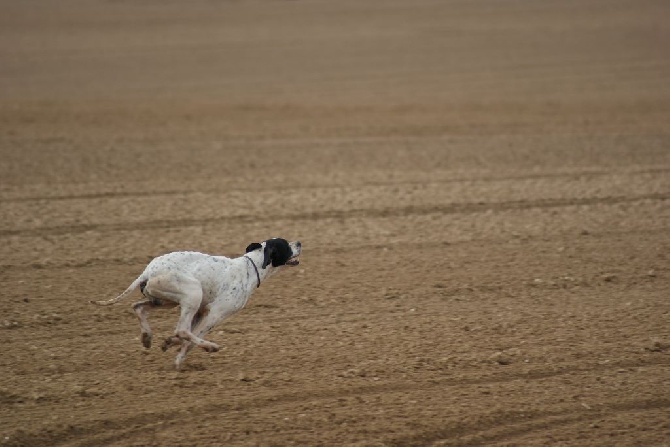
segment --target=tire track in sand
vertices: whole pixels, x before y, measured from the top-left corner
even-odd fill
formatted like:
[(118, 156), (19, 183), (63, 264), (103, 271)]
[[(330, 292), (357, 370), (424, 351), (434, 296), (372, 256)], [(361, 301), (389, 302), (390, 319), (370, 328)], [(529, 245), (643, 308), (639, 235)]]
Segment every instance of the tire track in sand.
[(403, 437), (394, 440), (389, 444), (393, 446), (401, 446), (410, 445), (427, 447), (437, 444), (447, 446), (457, 446), (462, 447), (478, 445), (487, 445), (494, 442), (511, 441), (518, 437), (534, 433), (550, 432), (555, 428), (586, 422), (622, 413), (641, 412), (653, 410), (664, 410), (670, 408), (670, 400), (660, 398), (645, 400), (634, 400), (605, 404), (596, 410), (589, 408), (582, 410), (534, 411), (520, 411), (500, 412), (482, 416), (471, 422), (453, 422), (441, 429)]
[(65, 225), (61, 226), (0, 230), (0, 238), (19, 236), (26, 237), (35, 237), (98, 232), (102, 233), (141, 230), (167, 229), (218, 224), (246, 224), (257, 222), (290, 220), (295, 221), (315, 221), (325, 219), (380, 218), (402, 216), (436, 214), (472, 214), (490, 211), (502, 211), (555, 208), (604, 204), (611, 205), (649, 200), (664, 201), (670, 199), (670, 193), (655, 193), (633, 196), (619, 196), (561, 199), (544, 199), (529, 201), (507, 201), (499, 202), (455, 203), (442, 205), (410, 206), (394, 208), (337, 210), (266, 216), (248, 215), (243, 214), (234, 216), (218, 217), (199, 219), (151, 220), (129, 223), (97, 224)]
[[(294, 392), (249, 399), (245, 401), (211, 403), (193, 407), (176, 413), (172, 410), (147, 411), (85, 422), (81, 424), (56, 425), (33, 432), (23, 430), (10, 436), (7, 446), (46, 445), (102, 446), (127, 439), (138, 433), (143, 433), (185, 418), (199, 418), (207, 414), (234, 414), (242, 410), (290, 405), (300, 402), (315, 401), (426, 389), (507, 383), (516, 381), (541, 380), (576, 373), (585, 373), (643, 366), (670, 366), (665, 358), (642, 361), (629, 360), (613, 363), (584, 366), (567, 365), (562, 368), (533, 371), (529, 373), (499, 374), (490, 376), (459, 378), (447, 378), (425, 382), (401, 382), (366, 385), (344, 388), (334, 388), (303, 392)], [(670, 408), (670, 399), (659, 398), (655, 399), (641, 399), (602, 405), (596, 410), (586, 408), (549, 411), (517, 411), (490, 413), (479, 418), (475, 422), (455, 423), (438, 430), (419, 433), (391, 440), (389, 445), (431, 445), (436, 442), (453, 440), (455, 445), (471, 445), (486, 441), (501, 440), (549, 428), (597, 418), (616, 413)], [(482, 431), (483, 424), (489, 427)]]
[[(670, 168), (651, 168), (617, 172), (594, 170), (571, 172), (555, 172), (494, 176), (483, 177), (479, 176), (429, 180), (423, 179), (414, 179), (387, 181), (366, 180), (359, 186), (411, 185), (468, 183), (477, 182), (492, 182), (526, 180), (556, 179), (565, 178), (570, 179), (600, 177), (616, 174), (635, 175), (670, 173)], [(226, 185), (226, 188), (219, 187), (208, 189), (196, 189), (141, 191), (105, 191), (85, 193), (74, 193), (58, 195), (51, 195), (47, 194), (0, 198), (0, 203), (53, 201), (92, 200), (126, 198), (136, 199), (146, 197), (156, 197), (193, 194), (200, 193), (214, 194), (235, 191), (247, 191), (252, 192), (263, 191), (267, 189), (263, 187), (246, 187)], [(313, 184), (308, 182), (300, 185), (284, 186), (279, 190), (284, 191), (309, 190), (316, 187), (331, 189), (336, 189), (349, 186), (348, 183)]]

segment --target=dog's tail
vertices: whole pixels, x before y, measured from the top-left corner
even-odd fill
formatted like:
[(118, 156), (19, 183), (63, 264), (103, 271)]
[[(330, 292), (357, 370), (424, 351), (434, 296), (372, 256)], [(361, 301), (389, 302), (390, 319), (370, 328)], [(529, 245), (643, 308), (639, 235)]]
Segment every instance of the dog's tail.
[(116, 297), (108, 300), (102, 300), (98, 301), (92, 300), (89, 301), (90, 303), (103, 306), (111, 305), (116, 303), (122, 300), (132, 293), (138, 286), (140, 286), (143, 280), (142, 275), (136, 279), (123, 293)]

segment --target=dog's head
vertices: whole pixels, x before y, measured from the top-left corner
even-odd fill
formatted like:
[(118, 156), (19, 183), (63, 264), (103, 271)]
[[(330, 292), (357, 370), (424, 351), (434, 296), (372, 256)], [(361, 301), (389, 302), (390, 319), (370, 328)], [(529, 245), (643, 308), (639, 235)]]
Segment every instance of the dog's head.
[(264, 269), (270, 265), (273, 267), (290, 266), (295, 266), (299, 264), (298, 256), (301, 254), (301, 241), (290, 242), (281, 238), (273, 238), (260, 243), (251, 243), (246, 249), (246, 254), (258, 250), (263, 250), (263, 256), (262, 268)]

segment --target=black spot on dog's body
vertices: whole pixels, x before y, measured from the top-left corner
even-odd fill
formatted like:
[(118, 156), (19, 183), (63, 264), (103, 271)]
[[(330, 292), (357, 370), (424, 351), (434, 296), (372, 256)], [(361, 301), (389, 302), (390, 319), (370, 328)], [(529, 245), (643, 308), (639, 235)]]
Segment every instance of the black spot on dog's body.
[(141, 281), (139, 285), (141, 293), (144, 294), (144, 291), (147, 284), (147, 280)]

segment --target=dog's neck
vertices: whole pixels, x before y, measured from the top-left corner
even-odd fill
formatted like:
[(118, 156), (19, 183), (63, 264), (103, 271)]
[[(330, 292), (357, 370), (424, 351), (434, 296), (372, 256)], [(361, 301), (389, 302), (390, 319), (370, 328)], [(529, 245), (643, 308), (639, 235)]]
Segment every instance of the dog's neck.
[(242, 259), (248, 269), (249, 275), (253, 280), (254, 288), (260, 287), (263, 282), (279, 270), (279, 268), (275, 268), (270, 264), (264, 270), (262, 266), (264, 259), (264, 255), (262, 250), (257, 250), (245, 254), (241, 257), (247, 259)]
[(255, 263), (248, 255), (244, 255), (243, 257), (250, 263), (253, 268), (256, 275), (257, 280), (257, 284), (256, 288), (259, 288), (261, 284), (260, 274), (259, 273), (258, 268)]

